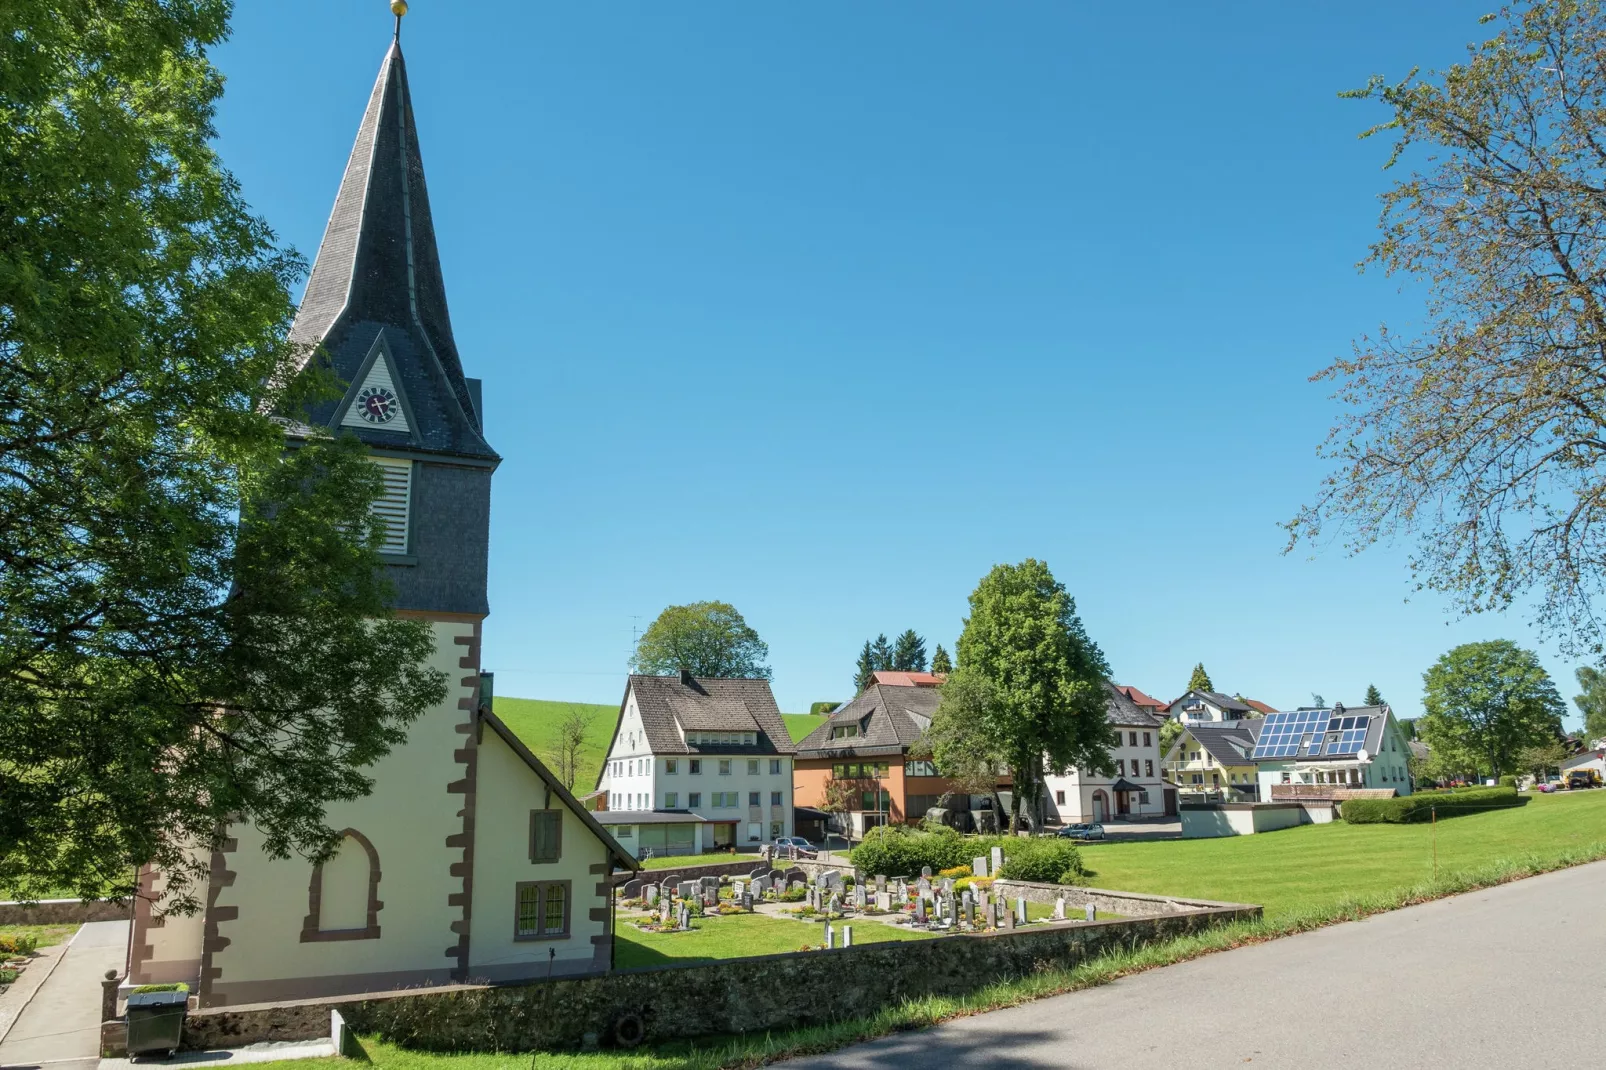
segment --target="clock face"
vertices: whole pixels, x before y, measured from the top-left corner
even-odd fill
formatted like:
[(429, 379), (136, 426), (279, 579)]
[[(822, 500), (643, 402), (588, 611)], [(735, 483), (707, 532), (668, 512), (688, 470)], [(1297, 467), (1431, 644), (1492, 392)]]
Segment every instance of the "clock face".
[(390, 422), (400, 411), (399, 398), (388, 388), (375, 386), (364, 388), (359, 394), (356, 400), (357, 410), (363, 419), (374, 424), (384, 424)]

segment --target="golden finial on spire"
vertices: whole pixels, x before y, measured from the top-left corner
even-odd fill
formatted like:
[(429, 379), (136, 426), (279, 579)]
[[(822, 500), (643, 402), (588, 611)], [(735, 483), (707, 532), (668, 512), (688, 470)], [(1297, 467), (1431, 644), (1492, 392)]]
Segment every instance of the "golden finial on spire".
[(408, 14), (408, 3), (404, 0), (391, 0), (390, 9), (395, 16), (399, 18)]

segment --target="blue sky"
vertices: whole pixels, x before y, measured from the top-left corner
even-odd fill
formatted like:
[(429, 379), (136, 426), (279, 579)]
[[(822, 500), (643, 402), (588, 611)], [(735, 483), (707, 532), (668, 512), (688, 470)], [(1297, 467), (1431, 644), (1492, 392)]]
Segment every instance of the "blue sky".
[[(1435, 597), (1413, 596), (1401, 549), (1282, 556), (1282, 522), (1311, 496), (1323, 469), (1313, 453), (1335, 410), (1311, 375), (1379, 322), (1409, 330), (1421, 299), (1355, 267), (1374, 237), (1385, 144), (1355, 137), (1383, 115), (1337, 91), (1456, 60), (1482, 9), (1449, 0), (1110, 5), (1075, 2), (647, 3), (416, 2), (403, 34), (458, 343), (468, 372), (485, 380), (488, 437), (505, 458), (495, 482), (486, 660), (501, 694), (616, 703), (633, 635), (668, 604), (711, 598), (733, 602), (768, 642), (782, 709), (849, 696), (853, 660), (864, 638), (912, 627), (952, 649), (974, 584), (993, 564), (1038, 556), (1066, 583), (1119, 680), (1173, 698), (1201, 659), (1220, 688), (1292, 707), (1318, 693), (1354, 704), (1371, 682), (1405, 715), (1419, 712), (1422, 670), (1454, 643), (1505, 636), (1539, 648), (1566, 697), (1574, 669), (1517, 617), (1453, 619)], [(230, 81), (219, 121), (223, 157), (284, 241), (313, 257), (390, 29), (382, 0), (283, 0), (239, 5), (233, 40), (215, 57)]]

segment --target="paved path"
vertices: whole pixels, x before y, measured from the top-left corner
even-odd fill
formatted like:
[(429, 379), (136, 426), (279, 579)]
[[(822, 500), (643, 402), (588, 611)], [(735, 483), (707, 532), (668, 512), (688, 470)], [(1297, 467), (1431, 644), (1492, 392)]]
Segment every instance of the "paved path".
[(1011, 1070), (1127, 1070), (1142, 1066), (1297, 1068), (1329, 1066), (1431, 1067), (1600, 1064), (1606, 1041), (1606, 863), (1597, 863), (1139, 974), (1107, 986), (977, 1016), (787, 1064), (788, 1070), (868, 1070), (900, 1065)]
[(0, 1045), (0, 1066), (8, 1070), (19, 1067), (42, 1067), (46, 1070), (94, 1070), (99, 1061), (99, 1033), (102, 979), (109, 968), (121, 970), (126, 954), (129, 922), (123, 921), (87, 923), (75, 934), (61, 961), (30, 1001)]

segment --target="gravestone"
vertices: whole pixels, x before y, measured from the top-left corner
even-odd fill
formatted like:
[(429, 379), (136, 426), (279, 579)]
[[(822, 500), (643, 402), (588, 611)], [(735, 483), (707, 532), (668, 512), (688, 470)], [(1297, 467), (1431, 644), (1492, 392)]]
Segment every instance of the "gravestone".
[(835, 933), (833, 926), (827, 922), (824, 929), (825, 935), (825, 949), (829, 950), (833, 949), (835, 945), (834, 941)]
[(1016, 924), (1015, 913), (1009, 909), (1006, 903), (999, 904), (1003, 917), (1003, 928), (1007, 931), (1013, 931)]
[(659, 900), (660, 890), (658, 885), (653, 884), (647, 886), (644, 891), (645, 901), (647, 907), (652, 908), (656, 906)]
[(713, 876), (706, 876), (699, 878), (698, 882), (703, 889), (711, 889), (717, 891), (720, 885), (720, 878)]
[(1096, 908), (1091, 902), (1085, 905), (1085, 920), (1091, 922), (1096, 920)]
[(640, 898), (642, 894), (643, 882), (638, 879), (633, 879), (625, 883), (622, 888), (623, 898), (630, 899)]
[(695, 881), (684, 881), (679, 884), (678, 891), (679, 898), (689, 898), (699, 894), (700, 890), (700, 884)]
[(767, 893), (771, 886), (770, 878), (767, 876), (760, 876), (752, 880), (750, 884), (750, 890), (753, 896), (761, 897)]
[(803, 870), (795, 867), (785, 872), (784, 876), (786, 880), (807, 883), (807, 873)]
[(928, 884), (933, 874), (932, 868), (929, 866), (923, 866), (921, 870), (921, 876)]
[(718, 895), (717, 890), (704, 889), (703, 896), (703, 905), (707, 908), (711, 909), (718, 907)]
[(1066, 902), (1064, 896), (1058, 896), (1055, 901), (1053, 912), (1053, 920), (1062, 921), (1066, 919)]
[(797, 880), (791, 880), (788, 886), (788, 890), (793, 891), (802, 890), (806, 888), (804, 882)]
[(780, 869), (772, 868), (768, 874), (772, 882), (779, 882), (783, 884), (789, 879), (786, 873)]
[(884, 890), (876, 891), (876, 909), (885, 912), (890, 912), (892, 909), (892, 900), (891, 893)]
[(926, 904), (924, 898), (917, 898), (915, 902), (915, 919), (916, 923), (923, 925), (927, 922)]
[(988, 877), (988, 870), (987, 859), (984, 857), (975, 857), (972, 863), (972, 875), (979, 877)]
[(678, 927), (682, 929), (689, 928), (690, 922), (690, 916), (689, 905), (683, 901), (680, 906), (678, 921)]
[(732, 890), (733, 898), (739, 898), (746, 893), (746, 882), (742, 880), (736, 880), (732, 882)]
[(855, 886), (865, 884), (865, 877), (861, 870), (858, 867), (854, 867), (852, 875)]
[(675, 888), (682, 882), (682, 877), (677, 874), (671, 874), (661, 878), (660, 882), (666, 889)]
[(1027, 913), (1026, 900), (1022, 897), (1017, 897), (1016, 904), (1016, 917), (1018, 923), (1024, 925), (1027, 921)]
[(926, 877), (922, 875), (917, 884), (917, 891), (920, 896), (925, 897), (929, 895), (931, 891), (931, 881)]
[(842, 947), (847, 948), (852, 946), (852, 926), (842, 926)]
[(755, 868), (748, 875), (748, 880), (754, 880), (761, 877), (767, 876), (770, 872), (770, 868), (766, 865)]
[(975, 899), (971, 890), (968, 888), (963, 891), (963, 900), (962, 900), (965, 922), (972, 927), (975, 925)]
[(753, 896), (749, 893), (744, 893), (741, 897), (741, 905), (742, 909), (751, 912), (753, 909)]
[(841, 906), (841, 902), (837, 894), (832, 893), (827, 904), (827, 910), (828, 916), (834, 914), (840, 914), (842, 911)]
[(1004, 860), (1002, 848), (994, 845), (991, 849), (991, 860), (990, 873), (996, 877), (1003, 867)]
[(863, 910), (867, 907), (868, 901), (866, 888), (861, 884), (856, 883), (854, 887), (854, 905), (857, 910)]
[(955, 882), (953, 878), (942, 878), (941, 885), (942, 890), (945, 894), (952, 895), (954, 891)]
[(886, 875), (882, 874), (875, 877), (876, 886), (878, 891), (883, 891), (887, 890), (887, 886), (888, 880)]
[(666, 925), (670, 924), (672, 912), (672, 900), (666, 895), (661, 901), (661, 913), (660, 911), (661, 924)]

